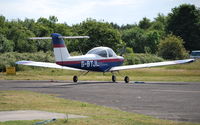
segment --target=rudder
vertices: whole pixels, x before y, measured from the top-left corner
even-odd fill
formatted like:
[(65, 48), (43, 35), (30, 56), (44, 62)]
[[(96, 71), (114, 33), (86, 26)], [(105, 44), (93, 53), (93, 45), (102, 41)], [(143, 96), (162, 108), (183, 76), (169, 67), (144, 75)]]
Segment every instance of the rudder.
[(52, 33), (51, 35), (52, 39), (52, 43), (54, 52), (55, 60), (57, 64), (62, 64), (65, 60), (66, 62), (69, 56), (70, 58), (70, 55), (67, 48), (66, 49), (65, 43), (61, 35), (57, 33)]

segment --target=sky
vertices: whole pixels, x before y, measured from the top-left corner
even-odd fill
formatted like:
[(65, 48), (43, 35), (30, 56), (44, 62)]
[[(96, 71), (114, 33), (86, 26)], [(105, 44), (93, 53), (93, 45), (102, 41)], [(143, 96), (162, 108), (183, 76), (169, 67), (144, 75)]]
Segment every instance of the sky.
[(188, 4), (194, 4), (195, 6), (200, 8), (200, 0), (0, 0), (0, 15), (4, 16), (9, 20), (15, 19), (19, 19), (23, 20), (26, 18), (33, 19), (37, 20), (38, 18), (43, 17), (47, 18), (53, 15), (57, 17), (59, 23), (66, 23), (69, 25), (77, 24), (80, 23), (88, 18), (97, 19), (95, 20), (101, 21), (117, 23), (118, 25), (122, 25), (138, 23), (142, 18), (146, 17), (152, 20), (157, 17), (158, 13), (162, 13), (162, 14), (166, 15), (171, 12), (171, 9), (185, 3)]

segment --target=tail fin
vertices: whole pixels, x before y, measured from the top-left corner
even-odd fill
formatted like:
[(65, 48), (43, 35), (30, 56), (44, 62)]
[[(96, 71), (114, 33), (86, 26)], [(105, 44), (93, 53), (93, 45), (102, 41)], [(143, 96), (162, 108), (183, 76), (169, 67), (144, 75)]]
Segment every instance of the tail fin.
[(56, 62), (61, 63), (64, 61), (67, 61), (68, 57), (70, 57), (70, 55), (67, 48), (66, 49), (65, 43), (61, 35), (57, 33), (53, 33), (51, 34), (53, 47), (55, 59)]
[(70, 55), (65, 45), (65, 43), (63, 39), (70, 39), (89, 38), (89, 36), (61, 36), (61, 35), (57, 33), (53, 33), (52, 32), (51, 37), (32, 37), (28, 39), (34, 40), (39, 39), (43, 40), (41, 39), (52, 39), (53, 48), (55, 57), (55, 60), (57, 64), (61, 64), (62, 65), (64, 61), (67, 61), (70, 56)]

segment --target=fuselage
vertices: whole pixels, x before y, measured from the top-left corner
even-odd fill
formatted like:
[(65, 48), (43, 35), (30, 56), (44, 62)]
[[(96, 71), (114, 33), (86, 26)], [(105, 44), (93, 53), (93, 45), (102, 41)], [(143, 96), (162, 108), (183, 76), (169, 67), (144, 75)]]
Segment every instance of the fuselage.
[(74, 56), (68, 57), (68, 59), (67, 61), (63, 61), (57, 62), (56, 63), (63, 66), (71, 67), (85, 70), (101, 72), (106, 72), (113, 67), (122, 65), (124, 61), (124, 58), (120, 56), (110, 57), (101, 57), (95, 54), (85, 54), (87, 55), (78, 56)]
[(54, 51), (55, 58), (56, 64), (63, 66), (65, 66), (75, 68), (91, 71), (103, 72), (107, 72), (108, 71), (113, 67), (122, 65), (124, 61), (124, 58), (120, 56), (117, 56), (116, 54), (111, 48), (107, 47), (96, 47), (87, 52), (85, 55), (79, 56), (70, 56), (70, 55), (63, 39), (61, 35), (56, 33), (52, 33), (54, 34), (51, 34), (52, 38), (52, 43)]

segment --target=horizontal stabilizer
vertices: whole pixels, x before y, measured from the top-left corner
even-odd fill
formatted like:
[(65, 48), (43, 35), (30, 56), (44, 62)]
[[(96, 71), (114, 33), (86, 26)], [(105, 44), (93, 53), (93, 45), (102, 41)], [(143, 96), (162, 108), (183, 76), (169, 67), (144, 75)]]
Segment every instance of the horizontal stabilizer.
[(53, 39), (50, 37), (32, 37), (28, 39), (34, 40), (41, 39)]
[(59, 36), (59, 38), (68, 39), (73, 39), (86, 38), (91, 38), (88, 36)]
[[(85, 38), (89, 38), (89, 36), (59, 36), (59, 38), (66, 39), (76, 39)], [(34, 40), (41, 39), (52, 39), (52, 37), (32, 37), (28, 39)]]

